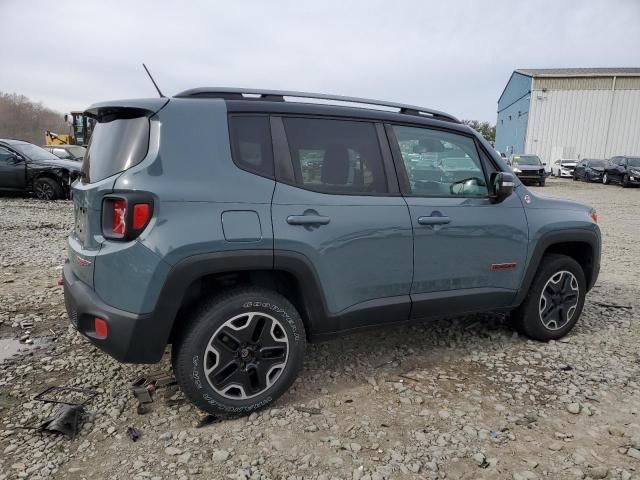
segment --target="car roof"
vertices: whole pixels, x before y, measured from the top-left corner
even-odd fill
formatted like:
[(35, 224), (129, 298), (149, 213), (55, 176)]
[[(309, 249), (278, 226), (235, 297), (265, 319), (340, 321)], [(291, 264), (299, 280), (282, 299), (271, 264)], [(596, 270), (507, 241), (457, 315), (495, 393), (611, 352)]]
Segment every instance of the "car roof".
[(0, 142), (10, 145), (23, 144), (30, 144), (30, 142), (22, 141), (24, 140), (8, 139), (0, 139)]

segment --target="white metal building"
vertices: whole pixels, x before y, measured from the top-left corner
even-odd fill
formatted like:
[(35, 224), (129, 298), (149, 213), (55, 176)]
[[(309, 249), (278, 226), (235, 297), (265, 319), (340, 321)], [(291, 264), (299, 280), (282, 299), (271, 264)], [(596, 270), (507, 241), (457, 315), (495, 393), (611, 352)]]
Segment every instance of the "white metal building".
[(536, 153), (550, 168), (551, 163), (560, 158), (609, 158), (615, 155), (640, 155), (640, 68), (568, 68), (564, 69), (518, 69), (513, 72), (498, 102), (498, 113), (496, 133), (496, 150), (507, 153)]

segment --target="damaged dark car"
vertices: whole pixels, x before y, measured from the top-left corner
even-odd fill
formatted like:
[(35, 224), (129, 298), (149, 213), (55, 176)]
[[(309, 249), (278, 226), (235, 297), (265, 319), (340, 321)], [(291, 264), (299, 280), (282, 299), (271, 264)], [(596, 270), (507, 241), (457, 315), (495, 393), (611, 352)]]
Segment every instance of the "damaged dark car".
[(36, 145), (24, 141), (0, 139), (0, 191), (33, 194), (39, 199), (48, 200), (67, 199), (70, 195), (70, 185), (81, 175), (81, 163), (76, 161), (64, 160)]

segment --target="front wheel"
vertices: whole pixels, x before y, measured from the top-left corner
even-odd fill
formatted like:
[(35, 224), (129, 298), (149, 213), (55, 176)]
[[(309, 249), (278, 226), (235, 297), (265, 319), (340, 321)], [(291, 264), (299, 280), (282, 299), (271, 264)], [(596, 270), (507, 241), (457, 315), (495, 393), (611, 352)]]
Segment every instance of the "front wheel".
[(179, 343), (172, 351), (176, 379), (189, 399), (200, 408), (212, 414), (246, 414), (270, 404), (282, 395), (294, 382), (302, 365), (306, 341), (304, 325), (297, 311), (289, 301), (275, 292), (259, 288), (236, 289), (212, 299), (196, 312), (190, 322), (190, 326), (180, 337)]
[(43, 177), (35, 180), (34, 185), (34, 192), (37, 199), (44, 200), (54, 200), (62, 198), (62, 189), (58, 182), (51, 178)]
[(539, 181), (539, 185), (540, 187), (544, 187), (545, 185), (545, 181), (544, 179)]
[(628, 175), (625, 174), (622, 179), (622, 181), (621, 183), (623, 188), (628, 188), (629, 186), (629, 184)]
[(603, 176), (603, 184), (608, 185), (609, 185), (610, 181), (608, 177), (608, 174), (605, 172)]
[(521, 306), (512, 313), (512, 321), (517, 331), (534, 340), (547, 341), (561, 338), (571, 330), (577, 321), (583, 309), (586, 291), (586, 279), (581, 266), (572, 258), (564, 255), (550, 254), (544, 257), (533, 281), (528, 294)]

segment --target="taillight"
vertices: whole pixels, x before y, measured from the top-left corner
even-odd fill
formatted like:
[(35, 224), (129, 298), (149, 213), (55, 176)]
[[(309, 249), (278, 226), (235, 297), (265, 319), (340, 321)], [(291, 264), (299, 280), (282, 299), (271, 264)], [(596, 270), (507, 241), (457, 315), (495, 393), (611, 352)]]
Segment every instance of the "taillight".
[(146, 228), (153, 214), (153, 198), (148, 194), (140, 192), (127, 192), (105, 196), (103, 201), (102, 216), (102, 232), (105, 238), (116, 240), (131, 240), (135, 238)]
[(120, 236), (124, 236), (126, 229), (126, 201), (123, 199), (114, 199), (111, 203), (112, 228), (110, 233)]

